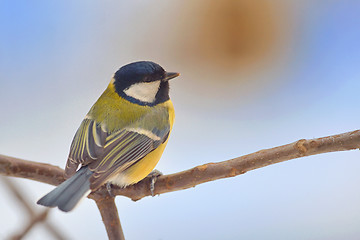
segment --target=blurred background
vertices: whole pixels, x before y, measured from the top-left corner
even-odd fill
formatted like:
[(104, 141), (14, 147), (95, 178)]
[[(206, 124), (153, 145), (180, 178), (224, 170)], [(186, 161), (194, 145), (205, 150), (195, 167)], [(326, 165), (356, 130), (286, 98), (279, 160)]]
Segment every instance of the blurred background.
[[(151, 60), (160, 64), (167, 70), (180, 72), (182, 76), (171, 82), (171, 95), (176, 111), (176, 122), (166, 150), (157, 168), (166, 174), (181, 171), (201, 164), (226, 160), (259, 150), (289, 143), (302, 138), (314, 138), (359, 129), (360, 47), (360, 2), (356, 0), (294, 0), (152, 1), (147, 0), (127, 1), (28, 1), (0, 0), (0, 99), (1, 119), (0, 154), (51, 164), (64, 167), (73, 136), (84, 116), (106, 87), (113, 73), (121, 66), (136, 60)], [(319, 155), (290, 161), (249, 172), (237, 177), (203, 184), (191, 189), (146, 198), (136, 202), (117, 196), (116, 201), (126, 239), (304, 239), (360, 239), (360, 171), (359, 150)], [(106, 233), (97, 208), (93, 200), (85, 199), (74, 212), (65, 214), (57, 210), (50, 211), (48, 222), (57, 227), (66, 239), (106, 239)], [(27, 214), (4, 184), (0, 181), (0, 240), (9, 237), (22, 230), (29, 220)], [(37, 212), (44, 211), (34, 203), (54, 187), (24, 179), (13, 179)], [(23, 239), (53, 239), (43, 224), (32, 229)]]

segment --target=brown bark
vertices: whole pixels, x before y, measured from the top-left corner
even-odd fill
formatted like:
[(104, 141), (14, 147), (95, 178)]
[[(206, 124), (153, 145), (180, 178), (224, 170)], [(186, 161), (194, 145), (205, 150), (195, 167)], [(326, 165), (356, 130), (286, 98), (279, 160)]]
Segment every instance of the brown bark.
[[(190, 188), (199, 184), (223, 178), (233, 177), (247, 172), (248, 171), (285, 161), (306, 156), (314, 155), (328, 152), (354, 150), (360, 147), (360, 130), (319, 138), (308, 140), (302, 139), (292, 143), (260, 151), (222, 162), (204, 164), (184, 171), (172, 174), (160, 176), (157, 180), (154, 193), (159, 194)], [(64, 179), (63, 175), (64, 171), (58, 167), (47, 164), (23, 160), (16, 158), (0, 155), (0, 174), (30, 179), (54, 185), (60, 184)], [(149, 186), (151, 180), (147, 178), (136, 184), (123, 189), (118, 187), (113, 187), (113, 194), (126, 196), (134, 200), (138, 200), (146, 196), (151, 196)], [(89, 196), (94, 199), (94, 195), (107, 196), (108, 194), (106, 188), (102, 187)]]
[[(292, 143), (268, 149), (263, 150), (226, 161), (201, 165), (188, 170), (172, 174), (160, 176), (157, 180), (154, 193), (159, 194), (176, 191), (193, 187), (199, 184), (223, 178), (233, 177), (247, 172), (248, 171), (263, 167), (273, 164), (301, 157), (329, 152), (353, 150), (360, 147), (360, 130), (309, 140), (302, 139)], [(58, 185), (64, 180), (63, 175), (64, 171), (58, 167), (47, 164), (32, 162), (2, 155), (0, 155), (0, 174), (30, 179), (54, 185)], [(114, 202), (114, 198), (110, 197), (104, 186), (89, 195), (89, 197), (95, 200), (101, 213), (108, 235), (110, 239), (123, 239), (123, 236), (117, 210)], [(126, 196), (135, 201), (147, 196), (151, 196), (150, 187), (150, 178), (145, 178), (144, 180), (134, 185), (125, 188), (113, 187), (112, 194)]]
[[(199, 184), (223, 178), (233, 177), (247, 172), (248, 171), (285, 161), (297, 158), (329, 152), (353, 150), (360, 148), (360, 130), (309, 140), (302, 139), (292, 143), (268, 149), (260, 150), (260, 151), (222, 162), (204, 164), (184, 171), (172, 174), (160, 176), (157, 180), (155, 187), (154, 194), (160, 194), (194, 187)], [(125, 189), (114, 187), (112, 193), (115, 195), (121, 195), (126, 196), (135, 201), (147, 196), (151, 196), (149, 186), (151, 181), (147, 178), (137, 184), (130, 186)], [(95, 194), (107, 195), (106, 188), (100, 188)]]
[(102, 217), (102, 219), (106, 228), (109, 240), (123, 240), (125, 239), (121, 225), (117, 209), (115, 203), (115, 198), (113, 197), (105, 197), (103, 198), (97, 198), (95, 201), (98, 207)]
[(66, 239), (60, 231), (55, 226), (50, 223), (46, 221), (47, 216), (50, 209), (47, 209), (43, 211), (44, 212), (38, 214), (33, 208), (33, 203), (29, 202), (23, 195), (23, 193), (15, 183), (9, 179), (5, 177), (0, 176), (0, 180), (4, 181), (3, 182), (8, 188), (15, 197), (22, 205), (23, 206), (30, 217), (30, 221), (20, 233), (13, 236), (11, 239), (22, 239), (31, 229), (34, 225), (42, 221), (46, 228), (52, 235), (55, 239), (62, 240)]

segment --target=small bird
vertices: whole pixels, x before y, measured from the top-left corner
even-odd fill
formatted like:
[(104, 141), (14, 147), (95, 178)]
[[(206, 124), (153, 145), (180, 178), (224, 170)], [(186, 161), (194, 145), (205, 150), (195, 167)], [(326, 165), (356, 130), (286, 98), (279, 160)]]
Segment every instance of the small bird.
[(38, 204), (49, 207), (56, 207), (65, 212), (72, 210), (81, 199), (104, 184), (114, 184), (124, 187), (138, 182), (150, 174), (158, 162), (168, 141), (175, 117), (173, 105), (169, 97), (169, 80), (179, 76), (179, 73), (167, 72), (159, 65), (150, 61), (139, 61), (121, 67), (114, 75), (108, 87), (92, 107), (80, 125), (72, 142), (65, 170), (65, 181), (38, 201)]

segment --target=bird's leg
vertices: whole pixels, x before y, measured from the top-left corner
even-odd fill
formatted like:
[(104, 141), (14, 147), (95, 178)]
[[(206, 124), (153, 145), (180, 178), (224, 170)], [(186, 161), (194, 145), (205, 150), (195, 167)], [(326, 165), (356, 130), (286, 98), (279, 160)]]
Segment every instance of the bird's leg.
[(155, 184), (157, 180), (158, 177), (164, 174), (158, 170), (154, 169), (147, 177), (150, 177), (151, 178), (150, 189), (152, 197), (156, 196), (155, 195), (154, 192), (155, 188)]
[(111, 197), (115, 197), (112, 192), (112, 188), (111, 185), (113, 185), (109, 182), (106, 183), (106, 188), (108, 192)]

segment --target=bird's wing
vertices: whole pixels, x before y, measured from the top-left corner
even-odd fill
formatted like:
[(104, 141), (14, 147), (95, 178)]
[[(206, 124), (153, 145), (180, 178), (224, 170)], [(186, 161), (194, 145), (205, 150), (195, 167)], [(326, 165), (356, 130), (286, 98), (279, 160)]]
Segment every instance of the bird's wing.
[(109, 134), (106, 133), (101, 126), (97, 126), (98, 129), (94, 128), (95, 122), (91, 124), (82, 124), (79, 130), (74, 139), (75, 143), (73, 143), (69, 157), (68, 163), (72, 161), (77, 163), (76, 168), (78, 164), (88, 165), (94, 173), (91, 180), (91, 188), (95, 189), (101, 185), (112, 175), (123, 171), (131, 166), (155, 149), (169, 137), (170, 127), (168, 120), (168, 111), (152, 111), (144, 116), (140, 119), (127, 127)]
[(105, 142), (108, 135), (107, 131), (98, 123), (94, 120), (87, 118), (85, 118), (82, 122), (75, 135), (70, 148), (70, 152), (68, 158), (65, 170), (65, 177), (67, 178), (71, 176), (75, 173), (77, 169), (79, 164), (86, 165), (98, 159), (103, 155)]

